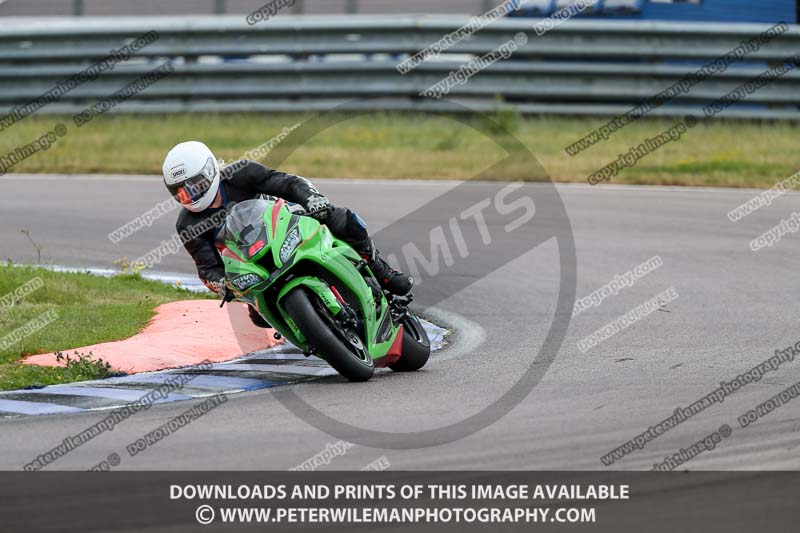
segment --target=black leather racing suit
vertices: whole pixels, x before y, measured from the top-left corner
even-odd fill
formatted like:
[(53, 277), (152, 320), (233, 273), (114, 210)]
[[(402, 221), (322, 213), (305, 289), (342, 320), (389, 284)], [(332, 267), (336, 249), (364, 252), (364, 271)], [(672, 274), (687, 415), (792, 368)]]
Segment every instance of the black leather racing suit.
[[(200, 280), (210, 289), (216, 293), (225, 277), (224, 266), (215, 242), (217, 236), (224, 224), (225, 213), (237, 203), (263, 195), (275, 196), (305, 207), (308, 200), (320, 194), (310, 182), (302, 177), (273, 170), (253, 161), (244, 160), (222, 167), (220, 187), (222, 198), (222, 208), (209, 208), (202, 212), (196, 213), (182, 209), (175, 227), (187, 250), (195, 262)], [(354, 213), (347, 208), (333, 207), (321, 221), (328, 226), (332, 233), (352, 246), (357, 252), (368, 255), (372, 252), (372, 244), (363, 221)]]

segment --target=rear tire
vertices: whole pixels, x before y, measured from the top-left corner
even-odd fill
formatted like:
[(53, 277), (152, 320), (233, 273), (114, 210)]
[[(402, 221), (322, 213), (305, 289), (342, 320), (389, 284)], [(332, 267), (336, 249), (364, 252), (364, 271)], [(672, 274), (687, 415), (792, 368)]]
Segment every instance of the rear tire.
[(344, 341), (340, 339), (339, 335), (352, 335), (357, 338), (355, 332), (332, 331), (333, 324), (333, 317), (321, 317), (319, 313), (325, 310), (318, 311), (303, 288), (297, 287), (288, 293), (283, 300), (283, 304), (287, 312), (306, 338), (309, 345), (315, 348), (321, 357), (344, 377), (350, 381), (361, 382), (369, 380), (374, 372), (374, 362), (366, 351), (366, 358), (362, 359)]
[(394, 364), (389, 366), (393, 371), (400, 372), (410, 372), (419, 370), (426, 364), (429, 358), (431, 349), (430, 341), (425, 330), (417, 316), (409, 309), (406, 316), (402, 321), (404, 332), (402, 343), (402, 357)]

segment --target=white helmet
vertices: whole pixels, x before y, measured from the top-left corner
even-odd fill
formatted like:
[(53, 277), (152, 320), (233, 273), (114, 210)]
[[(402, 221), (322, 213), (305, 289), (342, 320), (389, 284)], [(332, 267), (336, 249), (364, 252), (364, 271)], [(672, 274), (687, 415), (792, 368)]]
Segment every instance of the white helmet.
[(201, 142), (195, 141), (188, 141), (176, 145), (167, 155), (164, 161), (162, 169), (165, 184), (172, 195), (179, 202), (188, 210), (194, 212), (202, 212), (212, 204), (218, 193), (220, 181), (220, 170), (218, 162), (209, 148)]

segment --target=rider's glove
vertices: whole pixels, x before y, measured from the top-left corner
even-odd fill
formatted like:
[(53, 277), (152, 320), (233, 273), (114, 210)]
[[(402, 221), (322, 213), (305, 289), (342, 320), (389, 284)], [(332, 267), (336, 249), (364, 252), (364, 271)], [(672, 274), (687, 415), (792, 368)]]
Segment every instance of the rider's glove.
[(220, 290), (224, 287), (224, 280), (214, 281), (205, 279), (201, 279), (202, 283), (210, 290), (215, 293), (220, 294)]
[(306, 200), (304, 208), (307, 216), (310, 216), (320, 220), (325, 218), (333, 208), (332, 204), (330, 202), (325, 196), (319, 195), (315, 195)]
[(304, 216), (307, 214), (305, 209), (302, 205), (290, 203), (286, 205), (286, 207), (292, 214), (297, 215)]

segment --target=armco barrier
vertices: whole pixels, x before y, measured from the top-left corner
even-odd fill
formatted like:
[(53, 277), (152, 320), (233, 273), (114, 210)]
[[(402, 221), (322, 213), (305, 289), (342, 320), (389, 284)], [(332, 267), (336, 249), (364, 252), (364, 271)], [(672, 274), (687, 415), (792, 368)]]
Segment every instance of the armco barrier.
[[(437, 102), (418, 95), (476, 55), (483, 55), (525, 30), (529, 41), (508, 59), (498, 62), (451, 91), (448, 96), (476, 109), (493, 108), (498, 97), (526, 113), (589, 114), (618, 114), (666, 88), (702, 65), (732, 50), (741, 42), (766, 30), (767, 24), (707, 24), (572, 20), (537, 38), (533, 26), (539, 19), (500, 19), (403, 76), (395, 69), (398, 63), (466, 23), (466, 18), (431, 16), (349, 16), (283, 16), (250, 26), (242, 16), (94, 18), (59, 19), (7, 18), (0, 29), (0, 111), (27, 103), (53, 88), (56, 84), (148, 32), (155, 31), (160, 36), (129, 59), (100, 74), (96, 80), (81, 84), (38, 112), (72, 112), (113, 93), (166, 60), (172, 60), (176, 72), (121, 104), (115, 111), (145, 112), (237, 110), (268, 111), (325, 109), (354, 98), (380, 97), (362, 105), (378, 109), (438, 109)], [(735, 89), (772, 65), (778, 64), (800, 51), (800, 28), (793, 27), (725, 71), (705, 80), (652, 113), (679, 115), (694, 111)], [(748, 96), (747, 105), (730, 108), (719, 116), (800, 119), (800, 73), (792, 71)]]

